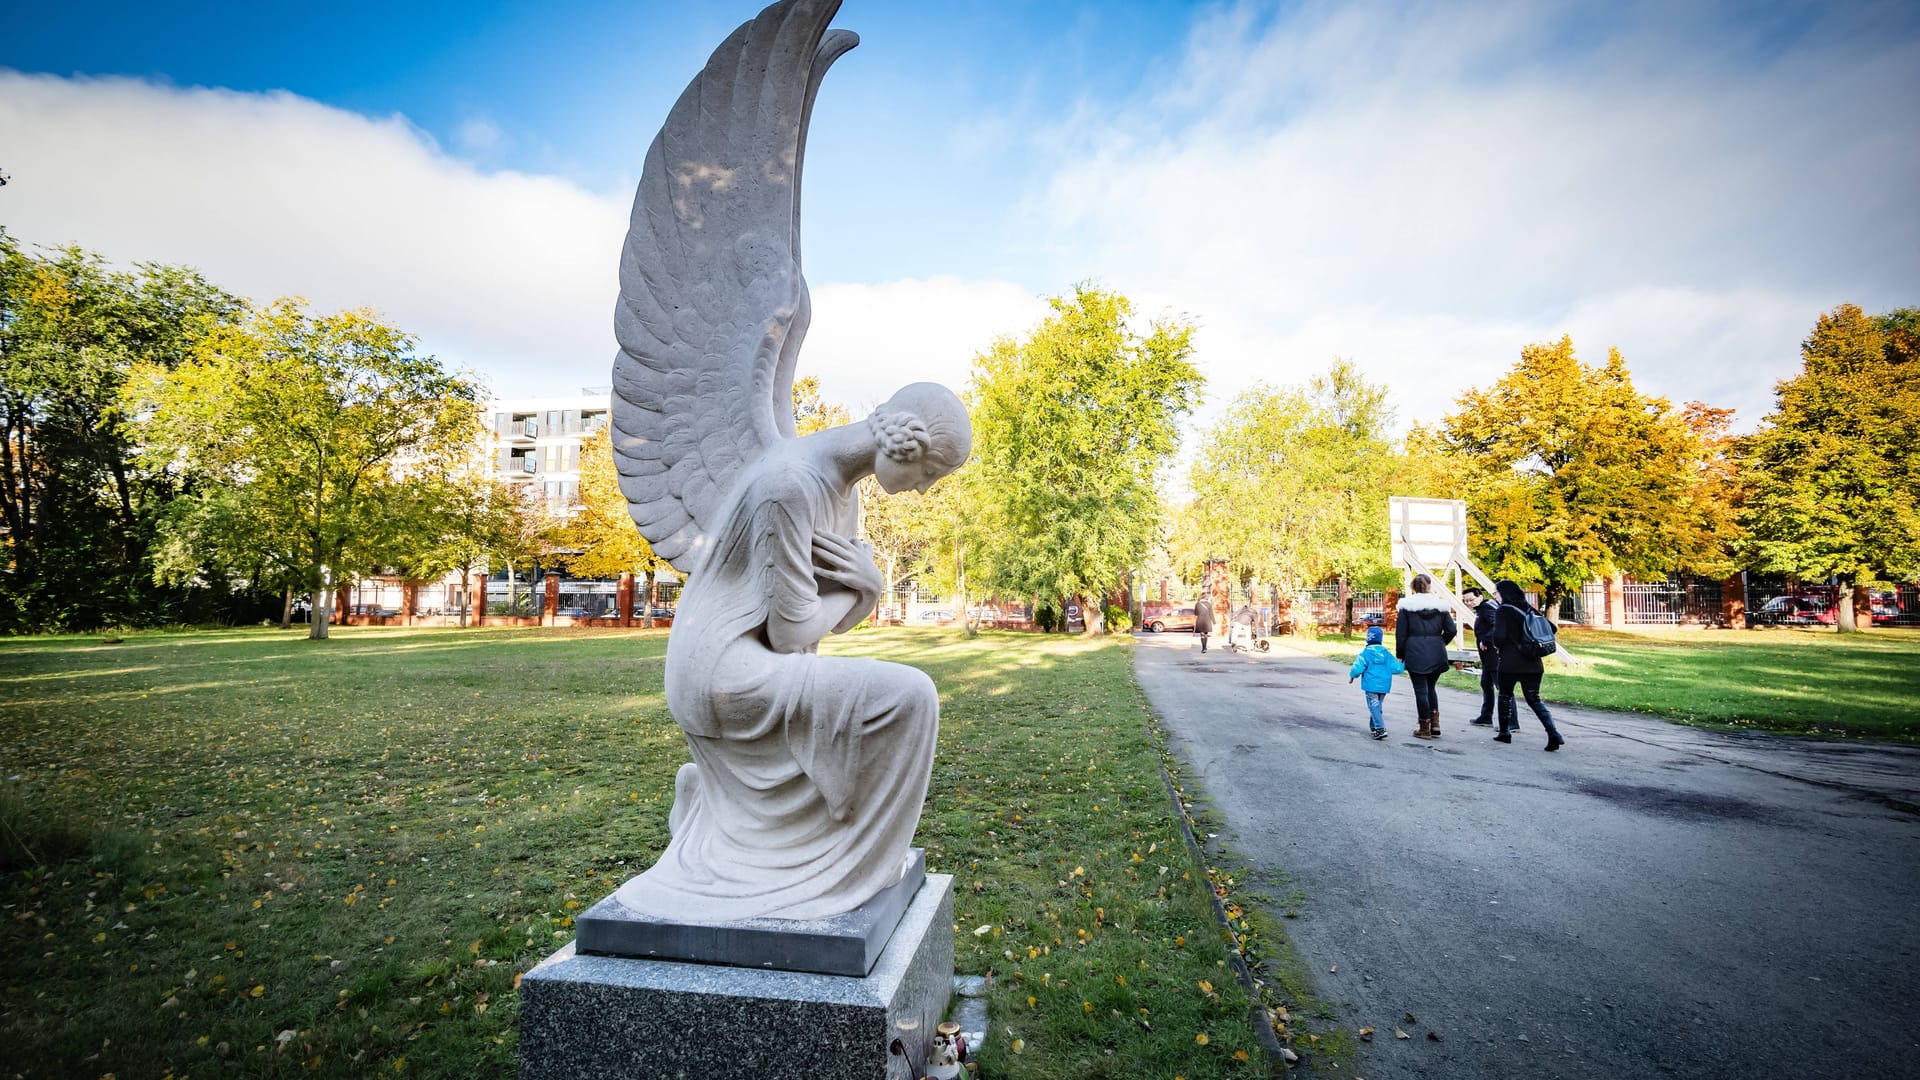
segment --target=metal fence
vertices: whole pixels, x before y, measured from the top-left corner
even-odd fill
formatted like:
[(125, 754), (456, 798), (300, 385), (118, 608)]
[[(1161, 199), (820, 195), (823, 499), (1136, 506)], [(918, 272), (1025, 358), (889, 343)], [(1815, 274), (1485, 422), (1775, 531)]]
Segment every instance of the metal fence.
[[(1302, 595), (1312, 622), (1324, 626), (1341, 624), (1345, 616), (1337, 585), (1327, 584), (1304, 591)], [(1379, 591), (1350, 589), (1348, 595), (1353, 605), (1353, 622), (1357, 625), (1366, 625), (1370, 616), (1384, 616), (1384, 593)]]
[[(1832, 585), (1803, 584), (1780, 576), (1751, 574), (1745, 587), (1748, 623), (1759, 625), (1832, 625), (1837, 619), (1838, 590)], [(1920, 627), (1920, 584), (1908, 584), (1870, 589), (1868, 605), (1856, 605), (1856, 618), (1865, 625), (1870, 619), (1873, 626)]]
[(1623, 587), (1624, 621), (1626, 625), (1649, 625), (1714, 624), (1723, 620), (1721, 586), (1717, 581), (1695, 579), (1688, 577), (1653, 583), (1628, 582)]
[[(1682, 575), (1660, 582), (1627, 582), (1623, 585), (1621, 620), (1624, 626), (1718, 625), (1724, 620), (1722, 584), (1716, 580)], [(1579, 590), (1562, 596), (1558, 610), (1559, 621), (1564, 625), (1606, 626), (1608, 622), (1607, 587), (1605, 583), (1588, 583)]]
[(488, 580), (486, 590), (487, 614), (501, 616), (537, 616), (541, 614), (541, 604), (536, 595), (535, 582), (527, 579), (518, 578), (511, 582), (504, 580)]

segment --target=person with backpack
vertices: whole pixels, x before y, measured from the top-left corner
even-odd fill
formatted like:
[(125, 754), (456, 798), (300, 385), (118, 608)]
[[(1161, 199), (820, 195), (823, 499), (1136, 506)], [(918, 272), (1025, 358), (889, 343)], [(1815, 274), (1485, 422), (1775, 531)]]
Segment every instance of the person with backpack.
[(1517, 684), (1522, 690), (1530, 708), (1542, 724), (1549, 737), (1545, 751), (1557, 751), (1564, 743), (1539, 692), (1544, 666), (1542, 658), (1556, 650), (1554, 629), (1550, 621), (1528, 603), (1518, 585), (1509, 579), (1495, 582), (1501, 603), (1496, 614), (1493, 638), (1499, 657), (1497, 680), (1498, 693), (1499, 729), (1494, 741), (1511, 743), (1511, 734), (1518, 726), (1514, 689)]
[(1496, 678), (1499, 665), (1499, 654), (1493, 642), (1495, 622), (1500, 605), (1494, 598), (1486, 596), (1480, 589), (1470, 586), (1461, 590), (1462, 603), (1474, 612), (1473, 631), (1480, 662), (1480, 681), (1482, 692), (1482, 705), (1480, 714), (1469, 723), (1478, 726), (1493, 726), (1496, 709)]
[(1366, 630), (1366, 646), (1357, 657), (1350, 670), (1350, 682), (1360, 678), (1369, 714), (1370, 735), (1376, 740), (1385, 740), (1388, 736), (1384, 723), (1383, 705), (1386, 695), (1391, 692), (1393, 675), (1404, 672), (1406, 667), (1383, 647), (1383, 628), (1374, 626)]
[(1446, 645), (1457, 636), (1458, 628), (1447, 601), (1431, 591), (1433, 579), (1422, 572), (1411, 579), (1412, 593), (1398, 602), (1397, 609), (1395, 654), (1404, 663), (1413, 688), (1419, 725), (1414, 737), (1429, 740), (1440, 738), (1437, 710), (1437, 679), (1450, 667)]

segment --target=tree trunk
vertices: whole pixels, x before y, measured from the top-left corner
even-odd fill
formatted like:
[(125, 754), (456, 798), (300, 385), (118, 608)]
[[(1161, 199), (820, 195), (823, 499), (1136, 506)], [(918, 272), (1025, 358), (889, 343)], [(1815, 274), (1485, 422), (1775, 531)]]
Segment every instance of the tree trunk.
[(280, 630), (290, 630), (293, 602), (293, 589), (291, 581), (285, 584), (283, 591), (283, 611)]
[(313, 605), (309, 636), (309, 640), (327, 640), (334, 599), (333, 582), (330, 567), (323, 565), (320, 569), (321, 592)]
[(654, 608), (656, 600), (656, 570), (648, 569), (645, 575), (645, 613), (643, 626), (650, 629), (655, 627)]
[(1859, 628), (1856, 618), (1853, 583), (1850, 577), (1840, 577), (1837, 584), (1836, 611), (1837, 609), (1836, 630), (1842, 634), (1858, 632)]

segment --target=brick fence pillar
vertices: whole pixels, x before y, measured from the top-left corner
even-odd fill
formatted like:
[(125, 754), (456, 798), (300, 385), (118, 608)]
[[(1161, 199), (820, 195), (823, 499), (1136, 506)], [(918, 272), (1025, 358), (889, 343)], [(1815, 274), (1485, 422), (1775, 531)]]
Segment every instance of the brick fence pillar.
[(622, 572), (619, 578), (617, 590), (618, 626), (629, 628), (632, 624), (632, 614), (634, 595), (634, 578), (632, 572)]
[(1606, 594), (1607, 628), (1613, 630), (1624, 630), (1626, 625), (1624, 574), (1616, 573), (1607, 578)]
[(545, 582), (543, 606), (543, 619), (550, 623), (557, 621), (559, 604), (559, 577), (554, 574), (548, 574), (545, 578)]
[(1745, 624), (1745, 616), (1744, 575), (1736, 574), (1724, 580), (1721, 584), (1721, 615), (1726, 625), (1731, 628), (1742, 628)]
[(1386, 589), (1383, 594), (1382, 600), (1383, 610), (1383, 627), (1385, 631), (1392, 632), (1397, 626), (1397, 604), (1400, 597), (1399, 591), (1394, 589)]
[(418, 601), (418, 583), (411, 580), (405, 580), (402, 584), (402, 603), (404, 616), (402, 625), (410, 626), (414, 624)]

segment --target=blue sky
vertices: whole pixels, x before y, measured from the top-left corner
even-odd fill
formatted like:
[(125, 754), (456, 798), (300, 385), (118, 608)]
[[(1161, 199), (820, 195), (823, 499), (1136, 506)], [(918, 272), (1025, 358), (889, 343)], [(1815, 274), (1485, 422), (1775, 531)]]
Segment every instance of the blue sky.
[[(1358, 4), (847, 0), (835, 22), (863, 36), (822, 88), (808, 153), (806, 250), (817, 315), (800, 367), (821, 373), (828, 392), (858, 406), (880, 400), (905, 369), (961, 385), (972, 354), (1040, 317), (1043, 298), (1090, 279), (1133, 296), (1144, 315), (1194, 318), (1213, 410), (1252, 381), (1299, 382), (1341, 354), (1393, 387), (1403, 420), (1437, 420), (1463, 388), (1496, 379), (1526, 343), (1568, 334), (1591, 361), (1619, 346), (1643, 390), (1738, 407), (1745, 427), (1759, 418), (1817, 314), (1847, 300), (1876, 311), (1920, 302), (1920, 9), (1911, 4)], [(366, 4), (287, 12), (256, 5), (42, 5), (9, 15), (0, 52), (0, 225), (31, 243), (78, 242), (120, 261), (187, 262), (248, 296), (305, 295), (321, 307), (374, 306), (422, 337), (424, 347), (508, 393), (562, 392), (607, 380), (614, 259), (643, 151), (674, 98), (725, 34), (757, 10), (753, 3)]]

